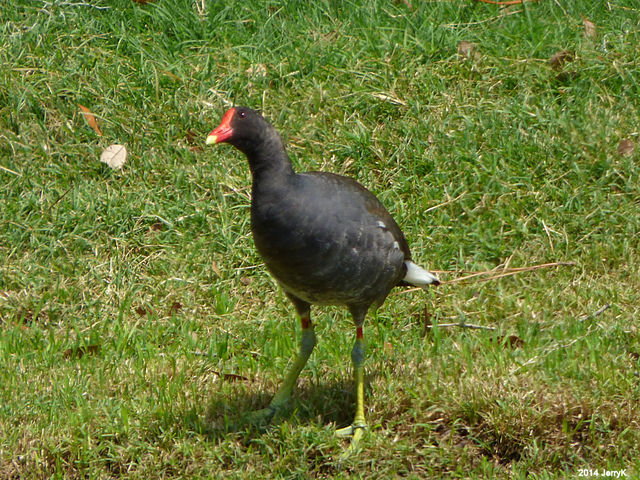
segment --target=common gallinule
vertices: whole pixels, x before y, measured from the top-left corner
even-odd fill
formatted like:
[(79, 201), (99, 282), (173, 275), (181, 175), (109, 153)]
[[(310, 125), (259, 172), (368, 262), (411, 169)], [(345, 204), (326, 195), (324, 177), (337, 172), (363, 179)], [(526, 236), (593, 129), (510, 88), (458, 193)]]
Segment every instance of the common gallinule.
[(316, 337), (310, 317), (310, 305), (344, 305), (349, 309), (356, 327), (356, 339), (351, 355), (356, 386), (356, 412), (353, 424), (336, 432), (341, 436), (354, 436), (346, 454), (356, 449), (366, 427), (363, 402), (363, 366), (365, 357), (362, 325), (369, 309), (379, 307), (394, 286), (408, 284), (424, 287), (439, 283), (437, 277), (412, 262), (408, 244), (398, 225), (377, 198), (359, 183), (347, 177), (325, 172), (295, 173), (278, 132), (257, 112), (247, 107), (233, 107), (225, 113), (219, 126), (210, 133), (206, 141), (207, 145), (226, 142), (243, 152), (248, 159), (252, 178), (251, 226), (255, 244), (268, 269), (291, 301), (301, 319), (302, 335), (300, 350), (294, 363), (268, 407), (253, 413), (254, 420), (267, 421), (287, 403), (298, 376), (316, 344)]

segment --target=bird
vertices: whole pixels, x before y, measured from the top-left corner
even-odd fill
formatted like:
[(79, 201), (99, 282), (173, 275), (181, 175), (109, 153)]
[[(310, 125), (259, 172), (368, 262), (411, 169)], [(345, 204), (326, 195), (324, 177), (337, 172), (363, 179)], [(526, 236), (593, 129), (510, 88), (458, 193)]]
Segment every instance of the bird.
[(252, 412), (252, 422), (268, 422), (287, 405), (299, 376), (318, 341), (310, 314), (311, 306), (335, 305), (347, 307), (355, 326), (355, 340), (351, 353), (356, 395), (355, 417), (352, 424), (335, 432), (340, 437), (351, 437), (351, 443), (342, 457), (347, 457), (356, 451), (367, 427), (364, 410), (364, 371), (365, 355), (363, 325), (367, 313), (380, 307), (394, 286), (412, 285), (424, 288), (441, 283), (436, 275), (413, 262), (407, 240), (395, 220), (374, 194), (352, 178), (328, 172), (295, 173), (280, 134), (260, 113), (248, 107), (234, 106), (225, 112), (220, 123), (206, 138), (206, 145), (228, 143), (247, 156), (252, 178), (250, 215), (254, 243), (266, 267), (293, 305), (301, 322), (302, 331), (299, 350), (280, 387), (266, 408)]

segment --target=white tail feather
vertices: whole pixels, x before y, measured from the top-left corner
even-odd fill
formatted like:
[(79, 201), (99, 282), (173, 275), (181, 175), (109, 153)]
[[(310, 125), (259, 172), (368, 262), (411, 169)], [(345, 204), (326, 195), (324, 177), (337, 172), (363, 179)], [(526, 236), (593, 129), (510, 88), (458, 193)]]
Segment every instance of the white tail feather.
[(404, 262), (407, 269), (407, 272), (403, 280), (406, 282), (416, 286), (423, 287), (423, 288), (430, 284), (434, 284), (436, 285), (440, 283), (436, 275), (422, 268), (411, 261), (407, 261)]

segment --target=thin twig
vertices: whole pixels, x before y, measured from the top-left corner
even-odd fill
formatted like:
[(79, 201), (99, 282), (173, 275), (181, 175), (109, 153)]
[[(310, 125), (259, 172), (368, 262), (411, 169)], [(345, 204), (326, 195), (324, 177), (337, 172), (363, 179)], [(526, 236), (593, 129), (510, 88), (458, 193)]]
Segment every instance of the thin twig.
[(61, 195), (58, 198), (53, 204), (51, 204), (47, 210), (47, 212), (50, 212), (54, 206), (58, 204), (70, 191), (72, 189), (73, 185), (72, 185)]
[(467, 323), (463, 322), (459, 322), (457, 323), (449, 323), (430, 325), (425, 325), (425, 327), (430, 329), (438, 327), (439, 328), (456, 327), (474, 329), (490, 330), (493, 331), (497, 328)]
[(466, 191), (454, 198), (434, 206), (428, 208), (422, 213), (426, 213), (436, 209), (454, 202), (463, 197), (467, 193)]
[[(505, 269), (499, 273), (496, 274), (497, 270), (490, 270), (478, 272), (475, 272), (465, 276), (446, 281), (441, 281), (440, 284), (451, 284), (472, 279), (477, 279), (479, 281), (487, 281), (513, 275), (524, 272), (534, 271), (539, 269), (560, 266), (575, 266), (576, 262), (554, 262), (552, 263), (540, 264), (527, 267), (516, 267)], [(422, 287), (416, 287), (403, 290), (400, 290), (391, 294), (392, 296), (422, 290)], [(433, 270), (430, 270), (435, 273), (469, 273), (469, 271), (434, 270)], [(484, 275), (492, 275), (485, 278), (476, 278)]]
[(575, 262), (553, 262), (550, 263), (535, 265), (527, 267), (513, 267), (499, 273), (493, 274), (496, 271), (492, 270), (474, 273), (469, 275), (442, 282), (448, 284), (467, 280), (484, 275), (492, 275), (485, 278), (479, 278), (478, 281), (486, 281), (491, 280), (524, 272), (534, 271), (539, 269), (560, 266), (576, 266)]
[(595, 318), (601, 315), (612, 306), (609, 304), (605, 304), (604, 306), (600, 308), (596, 311), (588, 315), (585, 315), (578, 320), (583, 321)]

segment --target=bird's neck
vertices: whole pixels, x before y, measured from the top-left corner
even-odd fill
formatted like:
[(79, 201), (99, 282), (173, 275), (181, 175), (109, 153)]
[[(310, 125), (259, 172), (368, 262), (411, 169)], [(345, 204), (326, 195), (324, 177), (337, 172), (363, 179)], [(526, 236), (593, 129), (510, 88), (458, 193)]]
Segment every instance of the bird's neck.
[(253, 144), (244, 152), (248, 159), (254, 186), (263, 182), (268, 183), (275, 181), (284, 181), (290, 176), (294, 174), (290, 159), (287, 154), (283, 143), (278, 134), (274, 132), (276, 135), (270, 135), (264, 138), (261, 142)]

